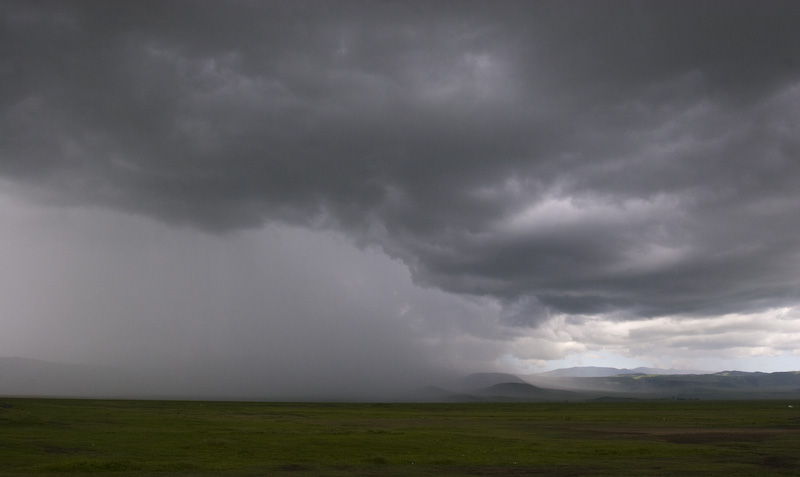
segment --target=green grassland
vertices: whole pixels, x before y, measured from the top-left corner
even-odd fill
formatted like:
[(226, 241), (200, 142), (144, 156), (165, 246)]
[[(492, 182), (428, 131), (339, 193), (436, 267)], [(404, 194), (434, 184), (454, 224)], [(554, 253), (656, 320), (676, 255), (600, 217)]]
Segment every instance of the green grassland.
[(662, 401), (555, 403), (385, 404), (321, 403), (273, 403), (27, 399), (0, 399), (0, 476), (112, 475), (121, 477), (167, 475), (274, 476), (527, 475), (577, 476), (582, 475), (800, 475), (800, 408), (786, 401)]

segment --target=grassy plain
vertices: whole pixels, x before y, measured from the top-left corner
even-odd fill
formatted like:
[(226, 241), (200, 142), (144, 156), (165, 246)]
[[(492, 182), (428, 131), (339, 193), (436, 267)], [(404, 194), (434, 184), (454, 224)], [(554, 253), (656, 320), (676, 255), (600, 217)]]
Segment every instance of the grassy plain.
[(386, 404), (278, 403), (25, 399), (0, 399), (0, 476), (114, 475), (120, 477), (171, 475), (274, 476), (529, 475), (577, 476), (618, 475), (799, 475), (800, 467), (800, 409), (785, 401), (671, 401), (556, 403)]

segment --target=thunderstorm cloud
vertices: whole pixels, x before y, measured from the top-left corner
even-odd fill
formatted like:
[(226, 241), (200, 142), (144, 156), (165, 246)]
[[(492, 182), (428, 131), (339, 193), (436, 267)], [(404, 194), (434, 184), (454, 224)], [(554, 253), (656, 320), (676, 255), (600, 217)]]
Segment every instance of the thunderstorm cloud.
[[(687, 350), (738, 348), (759, 321), (741, 317), (781, 316), (768, 323), (793, 323), (800, 294), (800, 4), (789, 0), (678, 2), (612, 1), (403, 2), (343, 1), (2, 2), (0, 10), (0, 174), (14, 204), (135, 217), (138, 225), (152, 219), (192, 242), (237, 235), (255, 251), (258, 231), (281, 230), (290, 235), (327, 237), (324, 245), (286, 239), (281, 247), (314, 249), (296, 260), (327, 270), (313, 282), (341, 284), (348, 275), (342, 255), (382, 264), (372, 275), (407, 273), (426, 305), (391, 303), (389, 292), (359, 310), (393, 309), (398, 317), (361, 341), (396, 333), (389, 329), (406, 320), (419, 345), (429, 335), (440, 346), (462, 346), (463, 353), (511, 354), (517, 359), (548, 359), (598, 346), (631, 353), (661, 333), (663, 346)], [(322, 327), (355, 319), (336, 316), (343, 291), (312, 299), (334, 304)], [(745, 324), (733, 340), (719, 328), (737, 320)], [(671, 323), (707, 333), (705, 340), (669, 328)], [(319, 286), (300, 280), (279, 287), (294, 289)], [(317, 317), (329, 312), (303, 309), (292, 312)], [(210, 281), (197, 286), (218, 290)]]

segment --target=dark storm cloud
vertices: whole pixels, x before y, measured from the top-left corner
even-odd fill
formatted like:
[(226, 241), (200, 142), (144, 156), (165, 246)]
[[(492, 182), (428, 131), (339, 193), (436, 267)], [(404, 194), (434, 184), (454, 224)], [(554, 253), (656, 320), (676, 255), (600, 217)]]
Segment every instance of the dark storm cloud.
[(798, 302), (800, 152), (800, 9), (796, 2), (553, 2), (73, 2), (7, 2), (3, 6), (0, 76), (2, 96), (0, 175), (28, 186), (37, 199), (76, 204), (98, 204), (214, 231), (229, 231), (274, 221), (341, 229), (360, 243), (376, 244), (405, 263), (419, 283), (462, 294), (491, 296), (505, 302), (513, 323), (537, 323), (550, 311), (583, 314), (618, 311), (631, 318), (676, 313), (710, 314), (761, 309)]

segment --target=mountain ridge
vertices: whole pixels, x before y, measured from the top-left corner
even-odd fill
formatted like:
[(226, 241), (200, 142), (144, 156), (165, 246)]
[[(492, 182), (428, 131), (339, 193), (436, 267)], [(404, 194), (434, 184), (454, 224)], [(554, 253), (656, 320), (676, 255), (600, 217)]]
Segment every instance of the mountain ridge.
[(678, 375), (713, 374), (712, 372), (697, 370), (669, 369), (646, 367), (639, 367), (631, 369), (626, 368), (582, 366), (578, 367), (562, 368), (541, 373), (537, 373), (529, 376), (560, 377), (604, 377), (618, 375), (636, 374), (655, 375)]
[[(760, 372), (726, 371), (702, 374), (659, 374), (657, 368), (636, 368), (632, 370), (589, 367), (588, 371), (584, 368), (567, 368), (562, 374), (549, 372), (522, 377), (506, 373), (474, 373), (449, 383), (435, 383), (406, 393), (383, 397), (381, 401), (446, 402), (521, 402), (615, 400), (648, 399), (800, 399), (800, 371)], [(258, 387), (234, 389), (222, 394), (214, 393), (214, 386), (195, 382), (204, 378), (201, 374), (190, 374), (180, 383), (167, 374), (150, 377), (135, 371), (99, 366), (61, 363), (25, 358), (0, 357), (0, 396), (156, 399), (220, 399), (275, 400), (281, 396), (259, 391)], [(334, 395), (316, 394), (312, 399), (321, 401), (342, 399)], [(576, 373), (603, 374), (589, 377), (563, 375)], [(358, 396), (358, 388), (351, 395)]]

